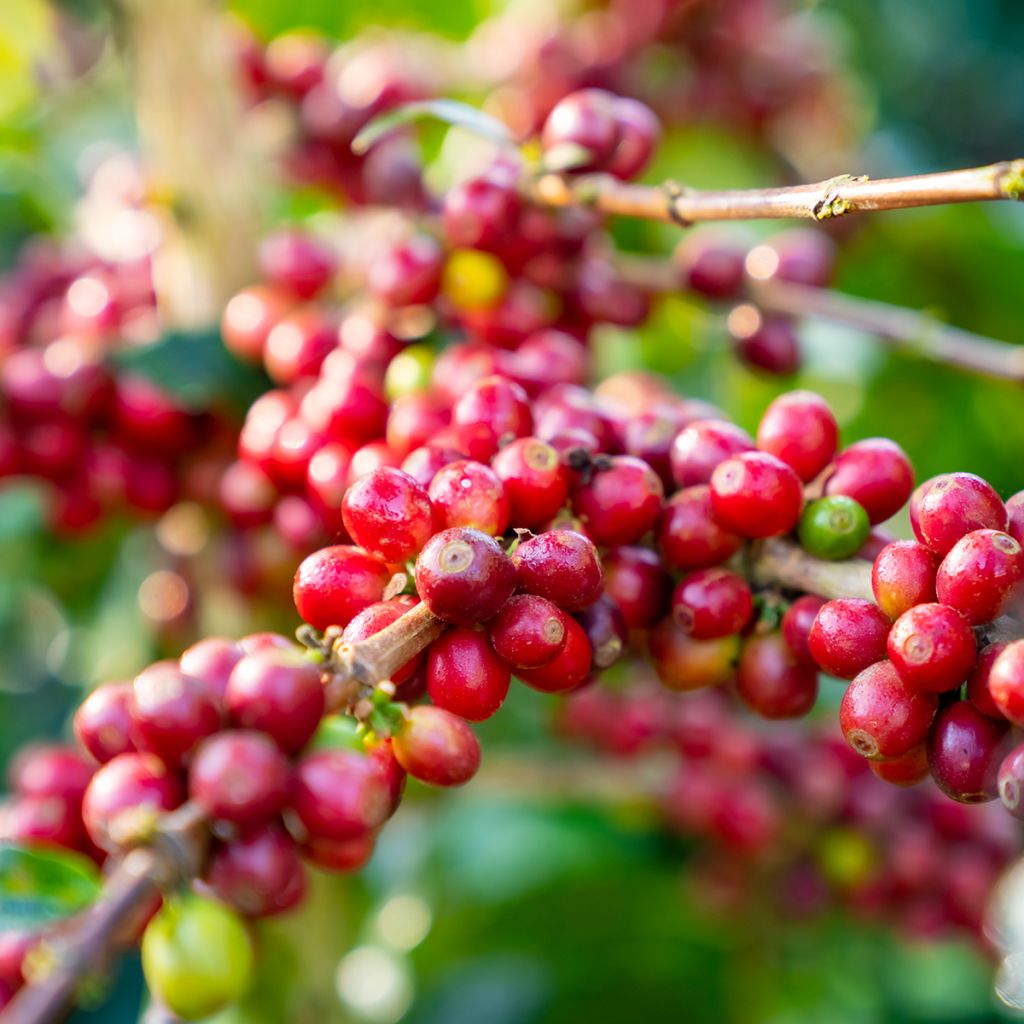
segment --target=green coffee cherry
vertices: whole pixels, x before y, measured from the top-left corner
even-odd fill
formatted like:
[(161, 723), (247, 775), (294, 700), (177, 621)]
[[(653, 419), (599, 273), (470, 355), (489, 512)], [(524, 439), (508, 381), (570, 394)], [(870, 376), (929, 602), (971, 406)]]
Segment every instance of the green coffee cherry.
[(387, 368), (385, 379), (385, 390), (388, 398), (392, 400), (406, 395), (424, 392), (429, 389), (435, 357), (431, 348), (425, 345), (415, 344), (407, 347), (393, 358)]
[(837, 560), (852, 557), (865, 542), (870, 531), (870, 523), (865, 509), (855, 500), (845, 495), (832, 495), (810, 502), (804, 509), (799, 525), (798, 532), (800, 543), (811, 554), (822, 559)]

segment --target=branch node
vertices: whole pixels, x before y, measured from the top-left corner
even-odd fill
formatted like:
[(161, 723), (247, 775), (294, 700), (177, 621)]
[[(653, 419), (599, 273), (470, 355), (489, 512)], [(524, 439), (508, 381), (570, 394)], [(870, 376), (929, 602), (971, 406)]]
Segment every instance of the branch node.
[(685, 217), (681, 212), (679, 204), (691, 191), (672, 180), (667, 180), (662, 187), (666, 200), (666, 209), (671, 220), (682, 228), (692, 227), (693, 222)]
[(852, 201), (842, 196), (841, 187), (846, 184), (864, 182), (868, 180), (867, 176), (856, 176), (848, 174), (843, 174), (832, 178), (823, 183), (823, 191), (821, 196), (812, 208), (812, 213), (815, 220), (822, 221), (836, 218), (854, 210)]
[(1005, 171), (1000, 175), (999, 186), (1002, 193), (1010, 200), (1021, 201), (1024, 197), (1024, 159), (1018, 159), (1009, 162)]

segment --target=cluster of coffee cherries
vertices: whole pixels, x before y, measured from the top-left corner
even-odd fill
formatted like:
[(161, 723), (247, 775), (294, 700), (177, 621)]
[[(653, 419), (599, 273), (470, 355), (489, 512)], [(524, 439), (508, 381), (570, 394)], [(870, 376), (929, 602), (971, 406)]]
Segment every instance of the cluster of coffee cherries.
[(558, 729), (562, 736), (597, 748), (627, 773), (630, 761), (660, 765), (654, 794), (667, 828), (699, 846), (685, 864), (693, 895), (715, 911), (749, 912), (754, 904), (770, 901), (772, 912), (784, 918), (807, 918), (840, 907), (872, 921), (881, 921), (919, 939), (960, 929), (984, 944), (984, 912), (994, 885), (1020, 844), (1011, 821), (993, 805), (976, 807), (954, 804), (933, 789), (889, 787), (880, 782), (834, 730), (810, 727), (763, 729), (743, 715), (734, 698), (722, 689), (690, 695), (672, 695), (645, 677), (643, 664), (629, 665), (627, 687), (593, 686), (569, 697), (560, 708)]

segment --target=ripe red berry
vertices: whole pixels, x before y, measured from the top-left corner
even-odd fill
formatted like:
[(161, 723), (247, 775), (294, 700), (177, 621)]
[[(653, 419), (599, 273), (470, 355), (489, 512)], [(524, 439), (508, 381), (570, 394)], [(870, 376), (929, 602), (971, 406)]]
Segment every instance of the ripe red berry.
[(875, 776), (889, 784), (906, 787), (916, 785), (928, 777), (929, 773), (926, 742), (921, 742), (905, 753), (889, 760), (869, 762), (870, 769)]
[(1005, 530), (1019, 543), (1024, 543), (1024, 490), (1007, 499), (1005, 506), (1007, 512), (1008, 522)]
[(343, 627), (363, 608), (380, 600), (391, 575), (381, 558), (355, 547), (344, 545), (337, 545), (314, 552), (301, 563), (295, 575), (293, 596), (296, 608), (302, 619), (321, 631), (331, 626)]
[[(351, 620), (342, 633), (341, 639), (345, 642), (354, 644), (376, 634), (397, 620), (416, 603), (415, 598), (408, 596), (402, 596), (367, 606)], [(425, 655), (420, 651), (401, 667), (392, 673), (391, 679), (397, 687), (409, 680), (420, 667)]]
[[(318, 308), (308, 306), (299, 308), (283, 317), (269, 332), (264, 349), (263, 358), (264, 366), (271, 379), (278, 384), (290, 384), (304, 378), (316, 377), (328, 356), (337, 344), (336, 334), (332, 325)], [(310, 426), (323, 431), (324, 424), (310, 420)]]
[(485, 462), (495, 455), (503, 444), (530, 434), (533, 424), (528, 396), (520, 385), (504, 377), (495, 375), (476, 382), (452, 407), (452, 422), (459, 447), (473, 459)]
[(467, 527), (495, 536), (503, 535), (509, 523), (510, 505), (501, 480), (490, 467), (473, 460), (459, 460), (447, 464), (437, 471), (429, 487), (429, 495), (434, 511), (434, 524), (436, 529), (450, 529), (458, 527)]
[(284, 755), (271, 739), (263, 733), (249, 730), (227, 730), (207, 739), (198, 749), (189, 770), (189, 796), (202, 810), (207, 817), (217, 822), (224, 822), (244, 833), (270, 823), (284, 804), (288, 794), (290, 767)]
[(754, 449), (755, 445), (749, 434), (737, 426), (724, 420), (698, 420), (685, 427), (673, 440), (670, 457), (673, 477), (678, 487), (688, 487), (709, 482), (715, 469), (725, 459)]
[(711, 503), (715, 518), (726, 528), (746, 537), (760, 538), (783, 534), (794, 528), (799, 520), (803, 501), (802, 487), (799, 479), (790, 467), (773, 456), (763, 452), (748, 452), (728, 459), (720, 464), (713, 474), (711, 482)]
[(619, 609), (628, 628), (650, 628), (669, 611), (672, 589), (672, 578), (665, 569), (657, 553), (645, 547), (627, 545), (612, 549), (604, 558), (604, 593)]
[(655, 526), (661, 513), (664, 491), (661, 481), (647, 463), (631, 456), (612, 456), (606, 464), (597, 465), (589, 479), (581, 481), (572, 487), (572, 509), (584, 522), (588, 536), (598, 545), (613, 546), (634, 543)]
[(997, 779), (1008, 723), (997, 721), (982, 714), (968, 701), (958, 701), (941, 710), (937, 716), (928, 739), (928, 761), (934, 783), (948, 796), (961, 803), (977, 803), (992, 800), (998, 796)]
[(543, 127), (542, 140), (545, 152), (550, 154), (556, 149), (571, 156), (568, 166), (563, 163), (562, 168), (578, 171), (590, 171), (602, 169), (611, 161), (621, 138), (621, 126), (616, 116), (615, 95), (600, 89), (584, 89), (566, 95), (551, 111)]
[(960, 611), (970, 623), (976, 625), (991, 621), (998, 616), (1024, 577), (1024, 554), (1019, 543), (1006, 533), (986, 529), (973, 531), (956, 542), (943, 559), (936, 576), (936, 592), (940, 601)]
[(517, 527), (536, 528), (554, 517), (565, 503), (568, 495), (568, 477), (556, 451), (552, 446), (534, 437), (522, 437), (504, 446), (492, 459), (492, 468), (501, 481), (509, 503), (510, 517)]
[(179, 658), (179, 666), (183, 672), (202, 681), (218, 703), (222, 702), (231, 672), (244, 653), (240, 645), (228, 639), (216, 637), (209, 637), (195, 643), (185, 650)]
[(696, 639), (713, 639), (741, 631), (753, 615), (753, 601), (750, 589), (745, 579), (737, 574), (721, 568), (711, 568), (690, 573), (679, 582), (672, 595), (672, 615), (678, 625)]
[(725, 683), (731, 679), (740, 653), (740, 637), (736, 634), (712, 640), (696, 640), (681, 630), (670, 616), (662, 620), (649, 634), (649, 649), (658, 676), (663, 685), (670, 690), (685, 691), (700, 689)]
[(44, 798), (55, 797), (66, 803), (76, 812), (80, 806), (85, 792), (95, 771), (95, 765), (85, 756), (72, 748), (54, 744), (32, 744), (15, 755), (8, 769), (7, 778), (10, 790), (19, 796)]
[(628, 638), (628, 628), (624, 618), (616, 603), (608, 597), (602, 597), (580, 612), (576, 613), (575, 617), (585, 632), (591, 649), (593, 667), (598, 670), (602, 670), (616, 663), (625, 652)]
[(895, 619), (915, 605), (936, 601), (935, 578), (938, 567), (938, 559), (929, 549), (914, 541), (895, 541), (885, 546), (874, 560), (872, 571), (872, 587), (875, 599), (882, 611), (891, 619)]
[(802, 353), (792, 320), (782, 316), (761, 317), (753, 330), (747, 329), (733, 334), (736, 355), (743, 363), (752, 368), (772, 375), (791, 376), (800, 369), (802, 362)]
[(904, 682), (890, 661), (879, 661), (866, 668), (855, 677), (847, 688), (840, 707), (840, 723), (844, 736), (851, 747), (863, 756), (872, 759), (887, 759), (901, 756), (925, 741), (938, 706), (938, 698), (933, 694), (914, 689)]
[(360, 836), (347, 840), (316, 840), (305, 843), (302, 849), (303, 855), (308, 861), (329, 872), (349, 872), (358, 870), (368, 862), (373, 854), (377, 835), (371, 831)]
[(491, 644), (500, 658), (516, 669), (538, 668), (551, 662), (564, 648), (566, 640), (565, 615), (556, 605), (544, 598), (533, 594), (521, 594), (511, 597), (488, 627)]
[(650, 161), (660, 135), (660, 125), (657, 118), (648, 106), (629, 97), (616, 96), (613, 101), (613, 113), (619, 129), (619, 140), (606, 167), (607, 172), (623, 180), (631, 180), (640, 174)]
[(106, 683), (94, 690), (79, 707), (74, 716), (74, 733), (80, 744), (100, 763), (104, 763), (118, 755), (136, 750), (131, 734), (132, 726), (130, 708), (132, 697), (132, 688), (130, 683)]
[(989, 693), (995, 706), (1005, 718), (1016, 725), (1024, 726), (1024, 641), (1018, 640), (1008, 644), (998, 653), (989, 670), (987, 682)]
[(516, 190), (514, 182), (498, 174), (488, 174), (463, 181), (451, 188), (444, 199), (443, 220), (445, 238), (452, 248), (495, 250), (513, 233), (522, 210), (522, 202)]
[(997, 657), (1007, 646), (1003, 643), (992, 643), (983, 648), (979, 653), (967, 682), (967, 698), (984, 714), (997, 719), (1004, 718), (1002, 711), (994, 701), (989, 689), (989, 679), (992, 667)]
[(271, 823), (247, 836), (237, 839), (214, 850), (203, 879), (218, 898), (245, 916), (251, 918), (267, 917), (289, 910), (301, 902), (306, 890), (306, 875), (296, 843), (279, 824)]
[(393, 811), (392, 800), (386, 779), (376, 763), (364, 754), (349, 750), (334, 749), (311, 754), (301, 759), (295, 767), (288, 806), (301, 828), (303, 841), (354, 839), (382, 825)]
[(261, 363), (268, 334), (288, 312), (289, 304), (282, 295), (270, 288), (258, 286), (244, 289), (231, 298), (224, 309), (221, 322), (221, 332), (225, 345), (235, 356), (249, 363)]
[(1004, 757), (999, 767), (997, 777), (998, 794), (1003, 804), (1012, 815), (1019, 819), (1024, 818), (1024, 744), (1019, 744)]
[(134, 678), (131, 704), (132, 736), (139, 749), (153, 752), (172, 768), (180, 765), (201, 740), (217, 731), (221, 723), (221, 714), (209, 690), (203, 682), (182, 672), (175, 661), (163, 661), (150, 666)]
[(547, 693), (561, 693), (574, 689), (585, 681), (591, 669), (592, 654), (586, 632), (574, 619), (566, 617), (565, 622), (565, 644), (554, 660), (538, 668), (516, 670), (516, 675), (524, 683), (534, 689)]
[(743, 644), (736, 676), (737, 692), (741, 700), (752, 710), (766, 719), (787, 719), (801, 717), (809, 712), (814, 705), (818, 690), (818, 676), (815, 668), (799, 661), (791, 651), (780, 633), (773, 632), (748, 638)]
[(54, 846), (72, 850), (81, 848), (84, 840), (78, 808), (55, 796), (17, 796), (0, 807), (0, 843), (13, 843), (31, 846)]
[(921, 498), (918, 508), (915, 532), (921, 542), (941, 556), (945, 555), (961, 537), (975, 530), (988, 529), (1000, 531), (1007, 527), (1006, 508), (994, 489), (984, 479), (969, 473), (950, 473), (934, 479)]
[(835, 453), (838, 439), (838, 427), (832, 410), (820, 396), (808, 391), (793, 391), (780, 396), (769, 405), (762, 417), (757, 434), (757, 446), (790, 466), (803, 481), (811, 481), (830, 463)]
[(430, 646), (427, 659), (427, 689), (433, 704), (470, 721), (483, 721), (497, 712), (503, 704), (510, 685), (511, 673), (508, 665), (492, 649), (486, 631), (467, 627), (456, 627), (447, 631)]
[(546, 598), (564, 610), (579, 611), (591, 604), (601, 595), (603, 576), (600, 558), (592, 541), (576, 531), (559, 529), (546, 532), (524, 541), (517, 546), (512, 557), (516, 572), (516, 585), (519, 590)]
[(906, 682), (917, 689), (933, 692), (943, 692), (959, 685), (967, 678), (976, 658), (976, 640), (967, 620), (953, 608), (938, 602), (915, 606), (900, 616), (892, 626), (887, 643), (888, 656)]
[(711, 299), (719, 300), (737, 298), (742, 291), (744, 279), (745, 250), (732, 239), (714, 229), (703, 229), (686, 235), (676, 249), (674, 259), (679, 267), (683, 284), (692, 291)]
[(808, 647), (817, 664), (825, 671), (841, 678), (851, 679), (870, 665), (886, 658), (886, 641), (890, 626), (889, 620), (871, 601), (854, 598), (843, 598), (827, 602), (818, 612), (808, 638)]
[(913, 470), (905, 453), (895, 442), (884, 438), (872, 438), (854, 443), (839, 453), (835, 460), (825, 486), (825, 494), (844, 494), (858, 501), (867, 512), (872, 524), (877, 524), (891, 517), (906, 503), (913, 489)]
[(261, 731), (271, 737), (285, 753), (294, 753), (301, 749), (312, 736), (324, 712), (325, 701), (319, 668), (297, 649), (288, 650), (268, 648), (245, 655), (237, 664), (231, 674), (225, 696), (225, 705), (229, 719), (236, 727)]
[(426, 491), (408, 474), (393, 468), (380, 468), (363, 477), (347, 490), (342, 505), (342, 515), (345, 528), (357, 544), (390, 563), (400, 563), (415, 556), (431, 534), (433, 525), (433, 509)]
[(716, 566), (727, 560), (741, 548), (742, 538), (719, 522), (712, 510), (711, 488), (707, 485), (698, 485), (678, 491), (666, 503), (658, 530), (658, 543), (666, 562), (673, 568), (685, 570)]
[(97, 846), (109, 852), (116, 852), (120, 846), (144, 834), (160, 813), (171, 810), (181, 803), (183, 795), (179, 781), (158, 758), (148, 754), (126, 753), (114, 757), (95, 773), (83, 798), (82, 819), (89, 836)]
[(781, 632), (787, 644), (797, 659), (806, 664), (817, 665), (809, 647), (809, 636), (815, 620), (820, 609), (826, 603), (824, 599), (814, 595), (803, 595), (795, 600), (785, 612), (781, 622)]
[(443, 255), (440, 246), (431, 236), (418, 235), (381, 253), (371, 263), (367, 272), (367, 288), (374, 295), (390, 306), (398, 307), (432, 302), (440, 289)]
[(449, 448), (428, 444), (415, 449), (406, 456), (402, 463), (400, 468), (411, 476), (424, 488), (429, 488), (436, 474), (443, 468), (449, 464), (463, 459), (464, 454), (453, 448)]
[(477, 738), (464, 720), (441, 708), (425, 705), (411, 707), (407, 717), (392, 739), (395, 757), (404, 769), (415, 778), (434, 785), (452, 786), (464, 784), (477, 772), (480, 762), (480, 747)]
[(516, 570), (511, 560), (494, 539), (475, 529), (457, 528), (443, 531), (433, 536), (416, 559), (415, 574), (417, 590), (421, 598), (434, 614), (446, 621), (468, 626), (489, 619), (497, 613), (511, 594), (516, 584)]
[(283, 292), (289, 293), (300, 299), (312, 299), (327, 283), (335, 271), (335, 261), (331, 252), (314, 237), (295, 231), (281, 231), (266, 238), (260, 247), (259, 257), (261, 269), (265, 279)]

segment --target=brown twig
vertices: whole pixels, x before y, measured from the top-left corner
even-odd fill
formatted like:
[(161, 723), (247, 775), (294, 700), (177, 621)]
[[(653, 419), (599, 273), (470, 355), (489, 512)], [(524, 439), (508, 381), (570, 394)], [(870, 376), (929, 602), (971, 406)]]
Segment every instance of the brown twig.
[(1024, 158), (981, 167), (905, 177), (873, 180), (863, 176), (840, 175), (825, 181), (788, 187), (742, 190), (700, 190), (683, 187), (671, 182), (659, 187), (625, 183), (607, 175), (586, 175), (574, 177), (545, 173), (528, 183), (527, 194), (536, 202), (553, 207), (588, 206), (607, 214), (688, 225), (702, 221), (746, 220), (772, 218), (795, 218), (823, 221), (852, 213), (901, 209), (964, 202), (1018, 199), (1024, 197)]
[(827, 561), (815, 558), (794, 542), (778, 539), (768, 539), (755, 546), (747, 563), (749, 577), (753, 583), (764, 586), (774, 585), (827, 598), (854, 597), (873, 601), (871, 582), (871, 562), (859, 559), (843, 561)]

